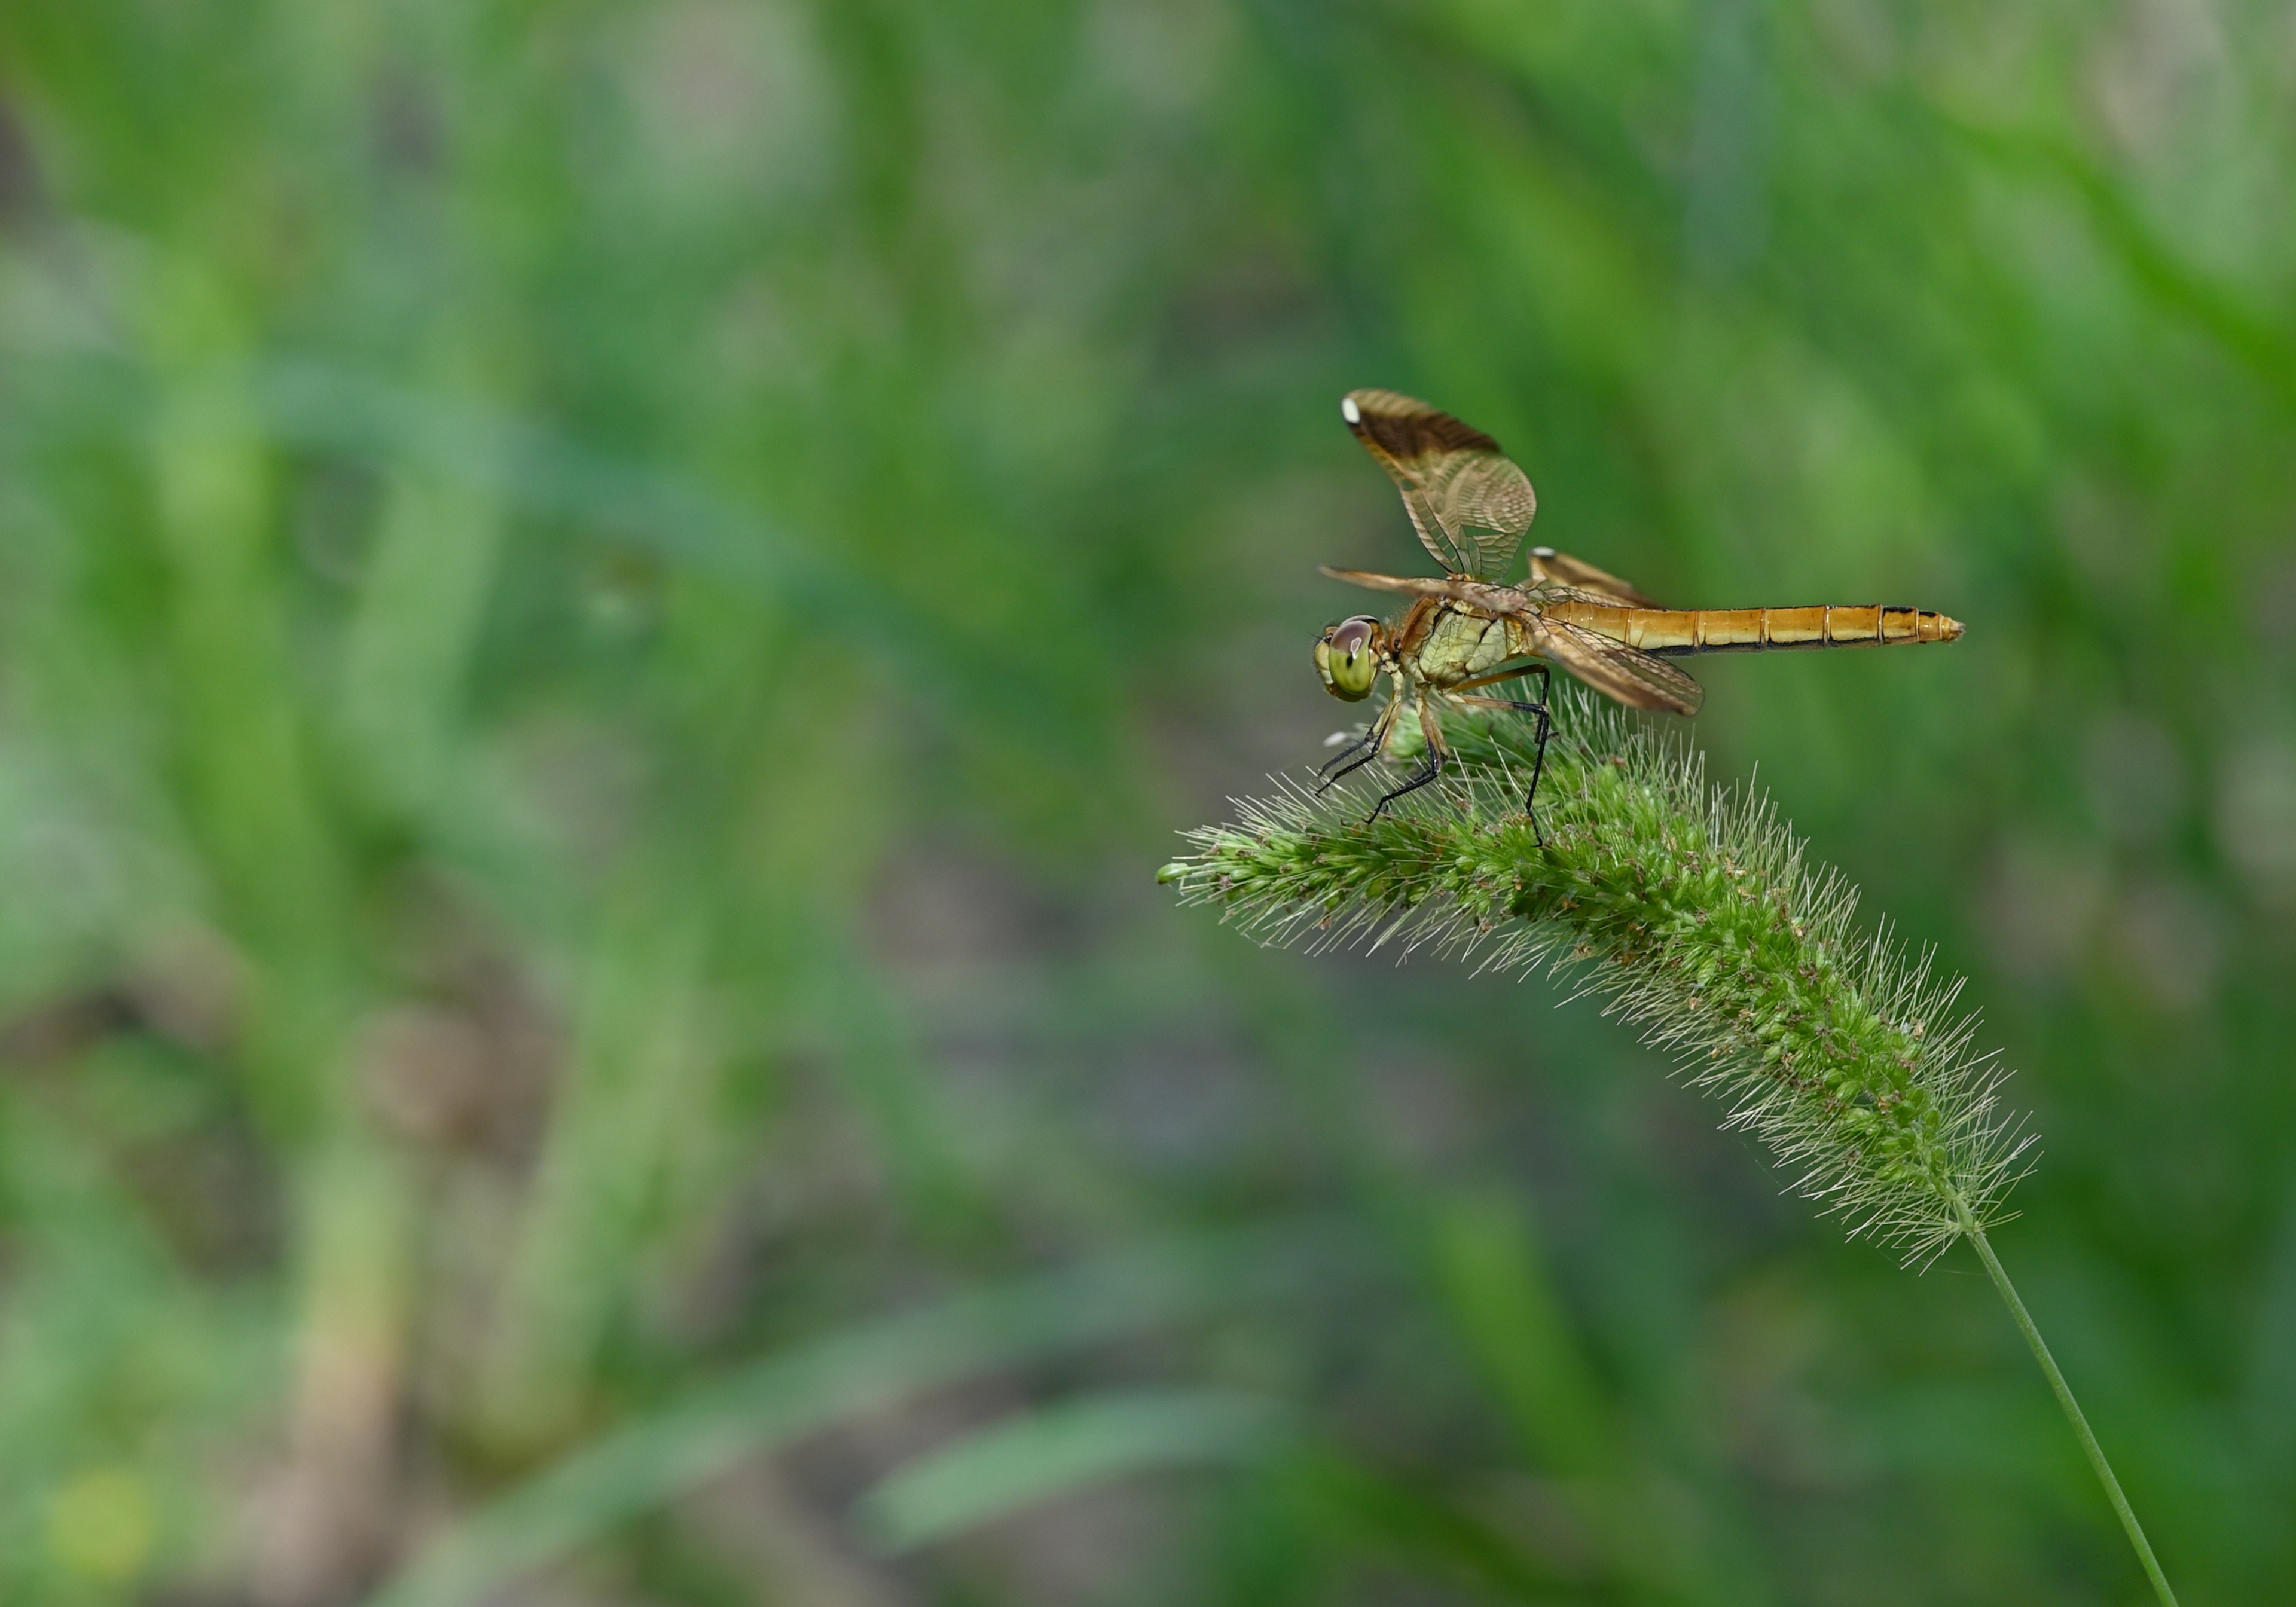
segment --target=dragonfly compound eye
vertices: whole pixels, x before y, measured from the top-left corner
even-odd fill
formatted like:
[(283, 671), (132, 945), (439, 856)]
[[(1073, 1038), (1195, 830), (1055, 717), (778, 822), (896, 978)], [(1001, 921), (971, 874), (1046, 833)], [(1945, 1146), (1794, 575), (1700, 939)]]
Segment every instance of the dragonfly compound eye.
[(1367, 616), (1356, 616), (1327, 628), (1314, 647), (1314, 660), (1328, 692), (1343, 701), (1358, 701), (1369, 694), (1380, 668), (1376, 648), (1377, 621)]

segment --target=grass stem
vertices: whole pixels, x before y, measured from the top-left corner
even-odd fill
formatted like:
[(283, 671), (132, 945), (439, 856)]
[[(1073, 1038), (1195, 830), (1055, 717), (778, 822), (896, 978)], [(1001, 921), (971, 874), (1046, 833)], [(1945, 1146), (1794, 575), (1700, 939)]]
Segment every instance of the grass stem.
[(2046, 1344), (1982, 1229), (1972, 1224), (1964, 1231), (2039, 1365), (2083, 1448), (2163, 1607), (2177, 1607), (2176, 1596), (2107, 1458)]

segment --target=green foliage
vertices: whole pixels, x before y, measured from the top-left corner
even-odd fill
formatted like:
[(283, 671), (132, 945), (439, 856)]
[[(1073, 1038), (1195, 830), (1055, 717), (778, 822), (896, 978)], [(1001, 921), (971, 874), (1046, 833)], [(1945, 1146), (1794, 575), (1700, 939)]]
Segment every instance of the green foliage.
[[(1029, 1360), (1152, 1330), (1225, 1301), (1240, 1283), (1274, 1290), (1296, 1278), (1308, 1238), (1294, 1234), (1292, 1243), (1162, 1244), (1013, 1286), (988, 1288), (865, 1328), (842, 1331), (797, 1354), (776, 1355), (636, 1418), (493, 1505), (437, 1544), (376, 1599), (375, 1607), (447, 1607), (479, 1601), (537, 1567), (556, 1561), (752, 1456), (930, 1390)], [(1142, 1464), (1242, 1447), (1266, 1425), (1234, 1402), (1201, 1396), (1166, 1414), (1140, 1399), (1078, 1404), (1059, 1425), (1036, 1425), (1056, 1439), (1051, 1471), (1028, 1423), (1006, 1423), (1000, 1439), (950, 1446), (875, 1496), (872, 1520), (887, 1543), (906, 1546), (955, 1531), (1082, 1477), (1104, 1476)], [(984, 1464), (995, 1491), (980, 1487)]]

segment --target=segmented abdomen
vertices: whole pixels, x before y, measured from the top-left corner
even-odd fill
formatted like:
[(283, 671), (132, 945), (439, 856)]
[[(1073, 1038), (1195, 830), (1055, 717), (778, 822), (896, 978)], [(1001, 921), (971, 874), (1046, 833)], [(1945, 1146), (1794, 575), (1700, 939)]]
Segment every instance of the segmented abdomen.
[(1586, 627), (1648, 652), (1669, 656), (1718, 652), (1912, 644), (1956, 640), (1964, 632), (1960, 621), (1935, 611), (1885, 605), (1817, 605), (1787, 608), (1727, 610), (1646, 610), (1573, 602), (1542, 604), (1541, 615)]

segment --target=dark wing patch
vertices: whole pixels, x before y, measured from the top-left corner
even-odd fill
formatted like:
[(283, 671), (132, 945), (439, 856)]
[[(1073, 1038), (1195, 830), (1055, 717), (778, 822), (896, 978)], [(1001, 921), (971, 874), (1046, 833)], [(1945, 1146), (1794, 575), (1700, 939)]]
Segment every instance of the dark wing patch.
[(1528, 479), (1490, 437), (1422, 401), (1384, 389), (1357, 389), (1342, 399), (1342, 418), (1397, 485), (1421, 541), (1431, 556), (1452, 575), (1495, 580), (1536, 517), (1536, 495)]

